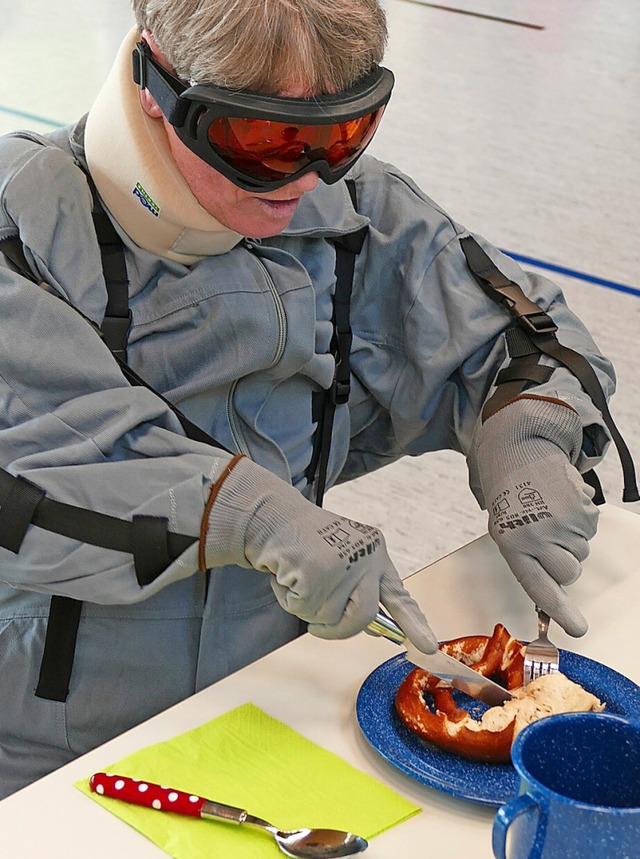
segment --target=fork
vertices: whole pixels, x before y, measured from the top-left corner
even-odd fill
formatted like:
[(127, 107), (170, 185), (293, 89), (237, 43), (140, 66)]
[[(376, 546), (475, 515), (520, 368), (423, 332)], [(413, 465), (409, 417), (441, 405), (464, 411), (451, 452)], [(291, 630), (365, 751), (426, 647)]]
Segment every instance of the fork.
[(549, 639), (547, 633), (550, 621), (549, 615), (536, 606), (536, 610), (538, 617), (538, 638), (528, 644), (525, 650), (524, 661), (523, 682), (525, 686), (542, 675), (556, 673), (559, 669), (559, 650)]

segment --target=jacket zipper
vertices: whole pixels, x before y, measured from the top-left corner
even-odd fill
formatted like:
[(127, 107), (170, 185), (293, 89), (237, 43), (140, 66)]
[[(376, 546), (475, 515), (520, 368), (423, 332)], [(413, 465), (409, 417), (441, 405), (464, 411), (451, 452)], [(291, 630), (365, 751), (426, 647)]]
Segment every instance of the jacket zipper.
[[(274, 282), (266, 267), (258, 257), (254, 257), (262, 271), (271, 294), (275, 306), (278, 325), (277, 347), (273, 360), (267, 369), (274, 367), (280, 361), (285, 350), (287, 334), (287, 324), (286, 315), (282, 301)], [(227, 418), (236, 449), (240, 453), (249, 454), (248, 446), (243, 439), (234, 417), (233, 400), (236, 388), (240, 380), (235, 380), (231, 386), (227, 397), (226, 406)]]

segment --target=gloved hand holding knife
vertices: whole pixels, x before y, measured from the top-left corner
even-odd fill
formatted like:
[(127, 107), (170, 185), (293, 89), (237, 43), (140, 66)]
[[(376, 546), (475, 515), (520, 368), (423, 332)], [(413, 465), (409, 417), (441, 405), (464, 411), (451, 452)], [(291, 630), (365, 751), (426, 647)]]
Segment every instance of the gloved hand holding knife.
[(209, 568), (230, 562), (273, 574), (271, 585), (280, 605), (287, 611), (307, 622), (310, 633), (325, 639), (345, 638), (362, 631), (375, 616), (381, 603), (417, 648), (425, 653), (437, 651), (438, 643), (420, 608), (404, 587), (400, 577), (387, 552), (383, 535), (377, 528), (351, 520), (314, 505), (291, 486), (247, 458), (241, 458), (219, 486), (210, 512), (206, 536), (206, 564)]

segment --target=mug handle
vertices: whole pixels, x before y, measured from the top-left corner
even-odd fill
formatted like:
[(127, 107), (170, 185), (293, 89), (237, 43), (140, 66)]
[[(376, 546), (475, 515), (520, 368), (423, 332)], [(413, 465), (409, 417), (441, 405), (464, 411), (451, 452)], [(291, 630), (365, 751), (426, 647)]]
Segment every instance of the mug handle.
[[(506, 842), (508, 829), (518, 816), (537, 810), (542, 811), (534, 797), (525, 792), (499, 808), (494, 820), (492, 835), (492, 845), (494, 856), (498, 859), (507, 859), (506, 852)], [(533, 851), (528, 855), (528, 859), (540, 859), (540, 847), (536, 836), (533, 846)]]

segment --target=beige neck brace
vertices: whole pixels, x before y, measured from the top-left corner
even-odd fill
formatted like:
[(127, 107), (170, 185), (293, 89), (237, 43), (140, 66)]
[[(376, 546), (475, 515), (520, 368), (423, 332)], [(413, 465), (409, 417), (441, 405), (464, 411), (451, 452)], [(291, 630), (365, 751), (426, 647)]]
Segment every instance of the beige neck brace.
[(113, 67), (88, 116), (85, 134), (85, 147), (88, 166), (101, 198), (118, 223), (140, 247), (162, 257), (189, 265), (207, 256), (225, 253), (237, 244), (242, 237), (221, 224), (200, 206), (173, 161), (162, 121), (150, 118), (141, 107), (137, 87), (131, 77), (131, 54), (139, 37), (135, 28), (123, 42)]

